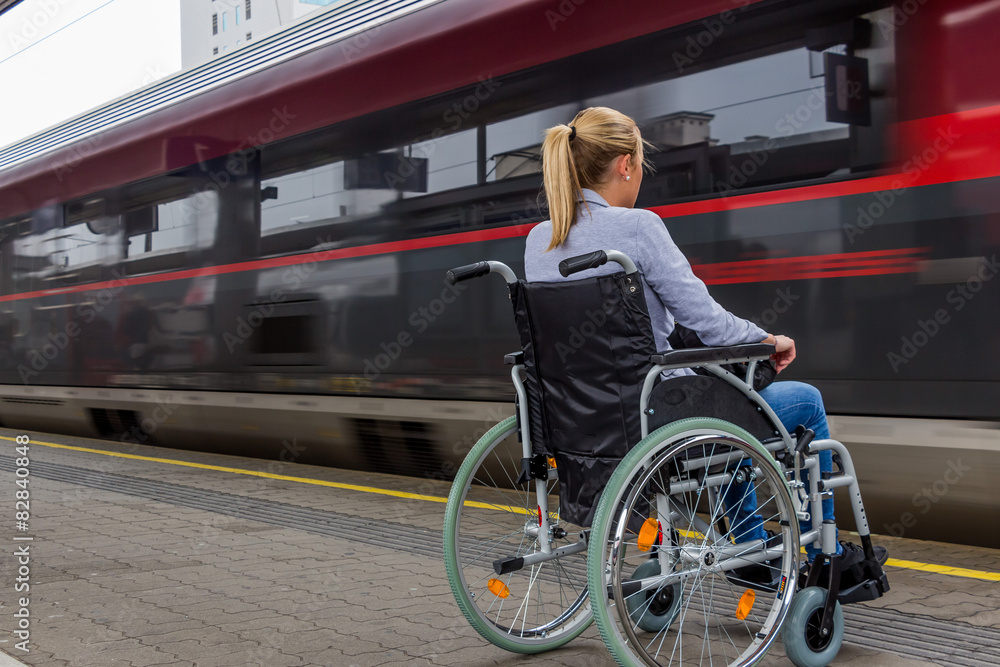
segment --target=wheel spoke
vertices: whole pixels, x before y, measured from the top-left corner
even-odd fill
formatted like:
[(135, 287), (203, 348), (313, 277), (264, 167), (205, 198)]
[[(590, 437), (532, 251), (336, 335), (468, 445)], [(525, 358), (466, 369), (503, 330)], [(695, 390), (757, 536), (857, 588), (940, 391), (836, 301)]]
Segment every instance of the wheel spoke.
[[(793, 541), (787, 537), (797, 524), (785, 480), (762, 446), (742, 431), (717, 420), (697, 419), (664, 426), (630, 451), (606, 487), (597, 513), (590, 545), (589, 580), (595, 586), (604, 563), (612, 565), (610, 583), (616, 596), (609, 602), (595, 600), (595, 615), (609, 648), (620, 663), (746, 665), (757, 663), (775, 639), (790, 602), (790, 587), (753, 594), (754, 583), (741, 589), (742, 567), (762, 581), (791, 575)], [(626, 600), (621, 587), (635, 567), (650, 558), (650, 551), (641, 551), (635, 526), (652, 515), (660, 522), (662, 539), (654, 556), (670, 563), (665, 580)], [(675, 586), (679, 598), (670, 608), (676, 615), (655, 626), (641, 620), (655, 608), (652, 603), (666, 586)], [(745, 538), (762, 534), (764, 523), (785, 526), (766, 541)], [(658, 571), (645, 566), (637, 578), (647, 580)], [(736, 485), (736, 470), (748, 478)]]
[[(491, 642), (508, 650), (527, 653), (549, 650), (566, 643), (585, 629), (592, 619), (587, 603), (586, 553), (579, 553), (526, 565), (500, 576), (494, 572), (493, 563), (496, 559), (528, 556), (540, 550), (534, 482), (515, 484), (520, 471), (521, 453), (512, 417), (486, 434), (473, 448), (457, 474), (445, 513), (445, 563), (452, 589), (461, 609), (474, 628)], [(550, 525), (557, 526), (558, 501), (555, 497), (557, 479), (547, 485)], [(549, 535), (554, 547), (563, 544)]]

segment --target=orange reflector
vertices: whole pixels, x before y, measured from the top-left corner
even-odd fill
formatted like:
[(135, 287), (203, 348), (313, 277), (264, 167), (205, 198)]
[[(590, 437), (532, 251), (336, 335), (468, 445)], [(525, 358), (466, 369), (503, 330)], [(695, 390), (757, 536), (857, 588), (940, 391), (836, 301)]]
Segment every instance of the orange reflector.
[(542, 525), (542, 512), (540, 506), (537, 506), (538, 520), (538, 524), (540, 528)]
[(749, 614), (755, 602), (755, 592), (751, 589), (747, 589), (740, 599), (736, 612), (736, 617), (740, 620), (745, 620)]
[(548, 457), (547, 461), (548, 465), (549, 468), (556, 469), (557, 467), (556, 460), (552, 457)]
[(641, 527), (637, 541), (638, 549), (642, 551), (648, 551), (656, 541), (659, 530), (659, 524), (657, 520), (652, 518), (648, 518)]
[(502, 599), (509, 597), (510, 592), (508, 586), (498, 579), (492, 577), (488, 582), (488, 588), (491, 593)]

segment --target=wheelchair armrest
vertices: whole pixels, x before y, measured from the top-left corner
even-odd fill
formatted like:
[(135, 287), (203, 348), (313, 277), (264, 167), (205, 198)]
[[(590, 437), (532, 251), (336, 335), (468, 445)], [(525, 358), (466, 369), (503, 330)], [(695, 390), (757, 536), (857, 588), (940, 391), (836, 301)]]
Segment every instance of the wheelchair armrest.
[(511, 353), (505, 355), (504, 360), (505, 365), (519, 365), (524, 363), (524, 354), (523, 350)]
[(698, 365), (710, 363), (736, 363), (769, 358), (775, 351), (775, 345), (763, 343), (751, 343), (722, 347), (710, 347), (681, 349), (653, 355), (649, 358), (653, 364), (658, 365), (681, 367)]

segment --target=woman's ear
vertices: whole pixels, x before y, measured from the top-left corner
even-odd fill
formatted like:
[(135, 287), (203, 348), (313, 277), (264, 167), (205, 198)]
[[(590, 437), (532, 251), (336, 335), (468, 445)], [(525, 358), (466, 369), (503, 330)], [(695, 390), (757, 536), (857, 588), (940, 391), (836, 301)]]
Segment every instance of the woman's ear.
[(619, 177), (623, 179), (627, 176), (628, 172), (630, 166), (631, 156), (626, 154), (619, 157), (617, 164), (617, 169)]

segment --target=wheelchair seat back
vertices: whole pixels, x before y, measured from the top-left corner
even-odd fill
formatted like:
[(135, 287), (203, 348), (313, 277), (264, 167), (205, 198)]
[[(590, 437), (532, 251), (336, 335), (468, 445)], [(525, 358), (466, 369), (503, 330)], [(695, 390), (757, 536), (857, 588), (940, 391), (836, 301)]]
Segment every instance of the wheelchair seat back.
[[(523, 350), (533, 453), (554, 457), (557, 464), (560, 489), (560, 519), (585, 527), (591, 525), (599, 496), (622, 457), (641, 440), (640, 398), (644, 381), (652, 365), (650, 357), (657, 352), (640, 276), (621, 272), (582, 280), (548, 283), (515, 282), (509, 285), (515, 318)], [(649, 430), (686, 417), (716, 417), (735, 423), (763, 441), (776, 435), (774, 426), (742, 392), (716, 376), (682, 376), (656, 385), (649, 399)]]
[(652, 365), (649, 358), (656, 351), (642, 283), (637, 274), (619, 273), (581, 280), (555, 283), (529, 283), (522, 281), (509, 285), (524, 356), (533, 451), (556, 458), (560, 488), (560, 517), (579, 526), (590, 526), (600, 493), (627, 450), (641, 439), (639, 404), (643, 381)]

